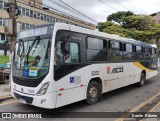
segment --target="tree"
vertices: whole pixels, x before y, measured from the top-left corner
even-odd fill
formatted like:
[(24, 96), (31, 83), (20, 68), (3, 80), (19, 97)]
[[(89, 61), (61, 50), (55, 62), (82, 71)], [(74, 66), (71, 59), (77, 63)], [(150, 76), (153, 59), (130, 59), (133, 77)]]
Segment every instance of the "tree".
[(127, 11), (128, 12), (120, 11), (116, 13), (114, 13), (112, 14), (107, 17), (107, 21), (113, 21), (119, 23), (120, 25), (124, 25), (122, 24), (126, 21), (124, 19), (129, 16), (134, 15), (133, 12)]
[(160, 36), (160, 24), (156, 23), (154, 23), (151, 17), (146, 15), (137, 15), (129, 11), (127, 12), (122, 11), (120, 12), (114, 13), (108, 16), (106, 22), (100, 22), (97, 27), (99, 30), (107, 33), (120, 35), (120, 36), (124, 37), (131, 38), (145, 42), (150, 43), (155, 43), (155, 40), (159, 40)]

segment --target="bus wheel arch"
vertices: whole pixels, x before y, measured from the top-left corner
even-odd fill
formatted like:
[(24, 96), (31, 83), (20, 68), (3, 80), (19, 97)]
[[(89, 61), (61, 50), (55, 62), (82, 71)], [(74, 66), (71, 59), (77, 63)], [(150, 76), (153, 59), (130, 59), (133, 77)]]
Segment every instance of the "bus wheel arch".
[(144, 69), (141, 73), (140, 82), (138, 84), (139, 87), (145, 86), (144, 85), (146, 78), (146, 71)]
[[(98, 100), (102, 98), (102, 92), (103, 88), (102, 90), (103, 85), (102, 87), (102, 82), (101, 78), (97, 77), (96, 78), (92, 78), (89, 82), (87, 88), (86, 98), (86, 102), (89, 104), (93, 104), (97, 102), (98, 102)], [(93, 91), (91, 90), (96, 90), (96, 94), (97, 94), (95, 98), (96, 99), (90, 99), (94, 97), (89, 96), (91, 95), (89, 94)]]

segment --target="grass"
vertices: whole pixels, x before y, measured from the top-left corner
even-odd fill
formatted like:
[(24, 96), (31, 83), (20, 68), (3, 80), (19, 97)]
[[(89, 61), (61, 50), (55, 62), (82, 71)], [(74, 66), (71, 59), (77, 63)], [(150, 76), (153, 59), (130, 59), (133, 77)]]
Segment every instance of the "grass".
[(0, 64), (7, 64), (9, 61), (9, 56), (4, 56), (0, 55)]

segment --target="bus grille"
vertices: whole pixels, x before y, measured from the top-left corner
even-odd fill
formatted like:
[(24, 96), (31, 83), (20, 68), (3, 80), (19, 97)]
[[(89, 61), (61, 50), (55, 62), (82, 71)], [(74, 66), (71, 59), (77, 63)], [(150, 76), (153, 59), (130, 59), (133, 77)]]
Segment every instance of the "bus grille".
[(32, 104), (33, 100), (33, 98), (31, 97), (23, 96), (18, 94), (14, 92), (14, 96), (18, 99), (23, 98), (21, 99), (25, 99), (26, 103), (31, 104)]

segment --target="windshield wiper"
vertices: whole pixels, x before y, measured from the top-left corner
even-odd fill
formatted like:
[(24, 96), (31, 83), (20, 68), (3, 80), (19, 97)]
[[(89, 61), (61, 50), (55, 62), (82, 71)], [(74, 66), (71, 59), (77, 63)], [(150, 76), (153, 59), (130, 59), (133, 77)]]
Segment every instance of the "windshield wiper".
[[(40, 41), (40, 36), (37, 36), (33, 41), (33, 43), (31, 44), (31, 46), (30, 45), (26, 56), (27, 56), (27, 62), (28, 62), (28, 56), (30, 54), (30, 52), (37, 41), (37, 42), (36, 48)], [(38, 41), (38, 42), (37, 42)]]

